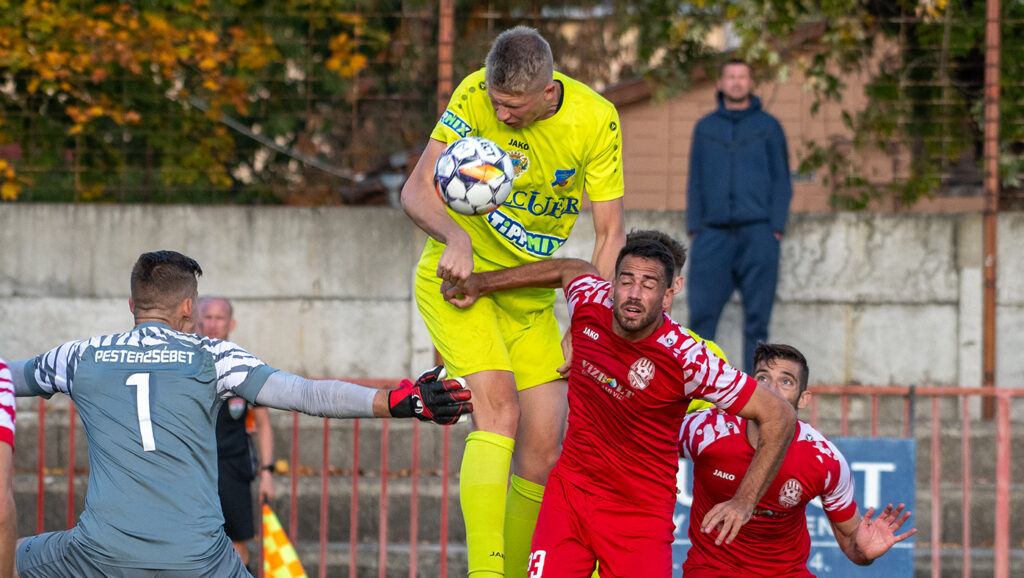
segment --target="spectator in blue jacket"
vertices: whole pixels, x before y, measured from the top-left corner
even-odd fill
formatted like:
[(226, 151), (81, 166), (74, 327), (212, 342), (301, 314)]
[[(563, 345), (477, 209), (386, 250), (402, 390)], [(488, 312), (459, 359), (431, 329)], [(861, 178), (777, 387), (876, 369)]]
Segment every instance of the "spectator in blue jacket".
[(706, 339), (715, 340), (718, 322), (723, 308), (735, 289), (740, 289), (744, 311), (743, 334), (743, 370), (749, 373), (753, 370), (753, 352), (759, 340), (767, 342), (768, 327), (778, 279), (779, 245), (785, 229), (792, 192), (785, 135), (778, 121), (762, 109), (760, 98), (751, 94), (753, 83), (750, 67), (743, 60), (733, 59), (723, 64), (717, 87), (718, 109), (697, 122), (692, 139), (687, 198), (687, 227), (691, 242), (688, 282), (689, 327)]

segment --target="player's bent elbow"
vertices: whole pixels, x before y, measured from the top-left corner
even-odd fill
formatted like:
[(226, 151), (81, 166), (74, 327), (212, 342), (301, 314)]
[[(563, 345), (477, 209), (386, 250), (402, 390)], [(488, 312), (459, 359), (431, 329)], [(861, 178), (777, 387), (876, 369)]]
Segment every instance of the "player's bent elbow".
[(400, 193), (400, 204), (403, 211), (409, 216), (413, 216), (417, 205), (415, 185), (412, 179), (407, 180)]

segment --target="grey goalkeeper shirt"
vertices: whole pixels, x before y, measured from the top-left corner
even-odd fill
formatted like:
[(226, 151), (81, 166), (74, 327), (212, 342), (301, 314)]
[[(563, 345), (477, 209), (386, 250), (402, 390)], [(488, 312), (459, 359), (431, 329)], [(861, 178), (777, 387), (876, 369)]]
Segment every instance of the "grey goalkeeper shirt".
[(161, 323), (145, 322), (128, 332), (66, 343), (25, 364), (25, 383), (33, 393), (48, 398), (55, 392), (67, 393), (74, 401), (88, 438), (90, 471), (85, 510), (73, 531), (75, 539), (101, 562), (120, 567), (187, 570), (201, 567), (230, 544), (223, 530), (223, 519), (217, 493), (217, 470), (215, 425), (217, 411), (223, 399), (236, 394), (252, 402), (274, 370), (234, 343), (181, 333)]

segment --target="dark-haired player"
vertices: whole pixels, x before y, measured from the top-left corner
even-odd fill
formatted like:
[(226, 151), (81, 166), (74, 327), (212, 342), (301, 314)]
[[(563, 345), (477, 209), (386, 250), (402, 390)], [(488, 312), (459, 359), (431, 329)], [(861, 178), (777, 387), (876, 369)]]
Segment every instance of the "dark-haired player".
[(216, 416), (223, 400), (236, 395), (256, 404), (326, 417), (415, 417), (449, 423), (470, 410), (469, 393), (454, 380), (440, 381), (436, 371), (424, 375), (414, 384), (406, 380), (395, 390), (378, 390), (340, 381), (312, 381), (271, 368), (234, 343), (185, 333), (193, 324), (198, 278), (203, 272), (195, 260), (170, 250), (142, 254), (132, 268), (130, 307), (136, 324), (129, 332), (69, 342), (33, 359), (11, 364), (16, 395), (50, 396), (59, 391), (73, 398), (88, 437), (90, 473), (85, 508), (76, 527), (20, 540), (16, 554), (17, 572), (23, 578), (177, 577), (196, 576), (239, 578), (250, 576), (226, 535), (217, 493)]
[(581, 260), (558, 259), (472, 275), (462, 287), (446, 286), (446, 294), (455, 305), (467, 306), (482, 294), (509, 288), (531, 286), (564, 287), (571, 315), (572, 363), (569, 380), (569, 425), (562, 453), (550, 476), (533, 541), (529, 572), (531, 578), (589, 577), (598, 561), (602, 578), (643, 576), (657, 578), (671, 575), (672, 512), (675, 504), (678, 431), (691, 398), (704, 398), (727, 412), (738, 413), (761, 424), (762, 434), (756, 455), (739, 488), (703, 518), (703, 529), (725, 544), (731, 541), (749, 517), (782, 460), (795, 423), (794, 411), (785, 401), (710, 353), (705, 345), (664, 314), (677, 265), (670, 249), (656, 239), (629, 239), (617, 258), (614, 281), (600, 279), (591, 265)]
[[(891, 503), (873, 520), (874, 507), (861, 518), (854, 500), (854, 482), (845, 458), (831, 442), (806, 422), (798, 421), (795, 434), (779, 471), (758, 504), (751, 519), (739, 532), (732, 544), (723, 546), (704, 533), (696, 522), (720, 500), (733, 494), (750, 463), (762, 432), (758, 425), (737, 416), (713, 409), (687, 415), (681, 429), (679, 446), (682, 453), (694, 462), (694, 497), (689, 535), (692, 545), (683, 566), (683, 574), (689, 578), (747, 575), (800, 577), (813, 576), (806, 567), (810, 546), (805, 509), (808, 502), (819, 496), (841, 550), (854, 564), (867, 565), (885, 553), (896, 543), (914, 535), (914, 529), (899, 535), (895, 534), (910, 516), (902, 504), (894, 509)], [(809, 370), (806, 359), (797, 349), (787, 345), (761, 343), (754, 351), (755, 380), (780, 396), (798, 410), (808, 405), (810, 394), (806, 390)]]

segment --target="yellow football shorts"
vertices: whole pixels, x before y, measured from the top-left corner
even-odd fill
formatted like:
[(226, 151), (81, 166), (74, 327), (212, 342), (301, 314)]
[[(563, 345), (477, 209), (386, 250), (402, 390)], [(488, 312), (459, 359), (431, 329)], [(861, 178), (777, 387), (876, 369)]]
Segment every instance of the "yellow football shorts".
[(555, 293), (552, 289), (520, 289), (498, 292), (480, 298), (468, 309), (460, 309), (442, 299), (440, 291), (441, 281), (436, 275), (437, 259), (422, 258), (416, 270), (415, 291), (417, 306), (435, 345), (443, 358), (449, 377), (459, 377), (485, 370), (512, 370), (519, 391), (563, 378), (556, 371), (564, 362), (561, 346), (562, 333), (553, 312)]

